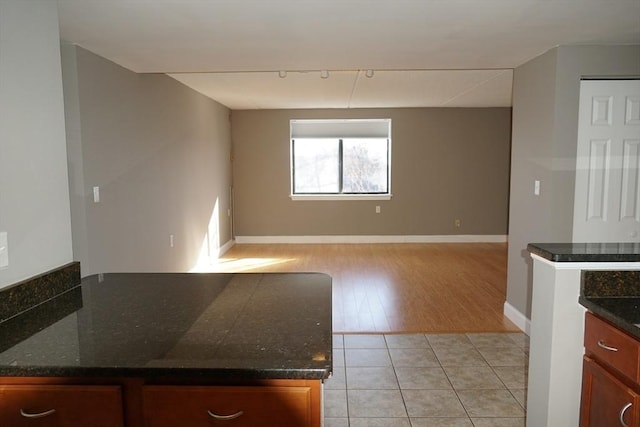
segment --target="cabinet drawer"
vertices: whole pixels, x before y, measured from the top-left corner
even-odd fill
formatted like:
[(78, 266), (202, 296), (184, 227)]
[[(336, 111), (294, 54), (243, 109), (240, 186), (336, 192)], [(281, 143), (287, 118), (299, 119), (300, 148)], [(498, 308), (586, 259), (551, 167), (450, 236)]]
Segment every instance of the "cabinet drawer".
[(288, 427), (300, 427), (312, 425), (311, 404), (311, 388), (302, 386), (290, 387), (226, 387), (204, 386), (145, 386), (143, 392), (143, 410), (146, 427), (200, 426), (265, 427), (271, 426)]
[[(580, 427), (605, 427), (626, 425), (632, 427), (638, 427), (640, 423), (640, 395), (613, 376), (592, 359), (584, 356), (581, 415)], [(625, 424), (620, 423), (622, 419)]]
[(16, 427), (26, 426), (85, 427), (118, 427), (123, 426), (123, 407), (120, 386), (29, 385), (0, 385), (0, 425)]
[(585, 318), (585, 345), (586, 353), (592, 355), (597, 359), (609, 365), (635, 382), (640, 382), (639, 360), (640, 343), (632, 337), (617, 329), (613, 326), (588, 312)]

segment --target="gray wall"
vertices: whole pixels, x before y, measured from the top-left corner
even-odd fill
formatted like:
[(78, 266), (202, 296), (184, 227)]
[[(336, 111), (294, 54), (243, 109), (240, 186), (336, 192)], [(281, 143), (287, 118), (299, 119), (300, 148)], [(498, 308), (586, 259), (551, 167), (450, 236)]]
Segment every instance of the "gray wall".
[[(640, 46), (564, 46), (553, 49), (515, 69), (513, 92), (513, 116), (508, 267), (507, 302), (526, 317), (530, 319), (532, 276), (531, 260), (525, 246), (531, 242), (572, 242), (572, 237), (580, 78), (590, 76), (640, 76)], [(541, 180), (541, 195), (536, 197), (533, 193), (535, 179)]]
[[(462, 109), (450, 108), (413, 108), (409, 109), (335, 110), (249, 110), (232, 112), (233, 163), (235, 214), (235, 235), (240, 236), (314, 236), (337, 235), (387, 236), (470, 235), (505, 235), (507, 231), (511, 116), (511, 108)], [(291, 201), (290, 196), (290, 159), (289, 120), (311, 118), (392, 118), (392, 200), (385, 201)], [(461, 219), (461, 228), (454, 228), (455, 218)], [(375, 205), (381, 206), (381, 214), (375, 214)]]
[(56, 3), (49, 0), (1, 0), (0, 5), (0, 231), (8, 231), (9, 267), (0, 271), (0, 288), (60, 266), (73, 260), (72, 251), (69, 198), (66, 157), (64, 118), (57, 7)]
[[(63, 57), (67, 129), (69, 134), (69, 167), (74, 256), (81, 262), (83, 276), (97, 272), (120, 271), (188, 271), (197, 263), (204, 241), (210, 242), (212, 255), (216, 257), (218, 248), (231, 240), (231, 229), (229, 216), (231, 179), (229, 110), (165, 75), (142, 75), (134, 73), (79, 47), (64, 45)], [(93, 203), (93, 186), (100, 186), (100, 203)], [(170, 234), (174, 234), (174, 248), (170, 247)]]

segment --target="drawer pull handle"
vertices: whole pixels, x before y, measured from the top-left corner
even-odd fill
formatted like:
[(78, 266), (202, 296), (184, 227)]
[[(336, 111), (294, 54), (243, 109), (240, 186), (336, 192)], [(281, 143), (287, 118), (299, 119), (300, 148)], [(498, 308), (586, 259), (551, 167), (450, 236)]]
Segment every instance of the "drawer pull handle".
[(629, 403), (623, 407), (620, 412), (619, 417), (620, 425), (624, 427), (629, 427), (625, 422), (624, 420), (624, 416), (627, 410), (632, 407), (632, 403)]
[(238, 411), (237, 413), (229, 415), (219, 415), (214, 413), (209, 410), (207, 412), (209, 416), (217, 420), (232, 420), (238, 418), (243, 415), (243, 411)]
[(616, 352), (618, 351), (618, 349), (614, 347), (609, 346), (605, 344), (604, 344), (601, 340), (597, 342), (597, 345), (601, 348), (609, 351)]
[(50, 415), (56, 412), (56, 410), (54, 409), (50, 409), (50, 410), (38, 413), (32, 413), (26, 412), (22, 409), (20, 409), (20, 413), (22, 417), (29, 418), (42, 418)]

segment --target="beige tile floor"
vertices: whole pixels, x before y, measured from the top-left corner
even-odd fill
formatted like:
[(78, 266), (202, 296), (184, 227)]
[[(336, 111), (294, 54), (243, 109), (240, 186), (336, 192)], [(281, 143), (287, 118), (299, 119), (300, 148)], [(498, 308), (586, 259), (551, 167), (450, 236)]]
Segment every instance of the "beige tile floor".
[(412, 334), (334, 335), (334, 375), (324, 385), (324, 420), (327, 427), (524, 427), (525, 413), (528, 355), (528, 337), (521, 333), (469, 333), (465, 334)]

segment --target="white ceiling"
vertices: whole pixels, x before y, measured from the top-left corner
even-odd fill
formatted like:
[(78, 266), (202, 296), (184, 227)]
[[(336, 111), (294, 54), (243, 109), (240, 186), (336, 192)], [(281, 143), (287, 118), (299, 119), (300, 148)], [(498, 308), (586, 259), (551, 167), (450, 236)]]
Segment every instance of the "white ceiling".
[[(593, 44), (640, 44), (640, 0), (230, 0), (58, 0), (61, 37), (139, 73), (165, 73), (233, 109), (288, 108), (426, 107), (431, 106), (462, 107), (511, 106), (512, 73), (514, 68), (558, 45)], [(329, 70), (329, 78), (321, 79), (319, 70)], [(375, 70), (373, 78), (365, 77), (365, 70)], [(288, 71), (285, 78), (278, 77), (279, 70)]]

